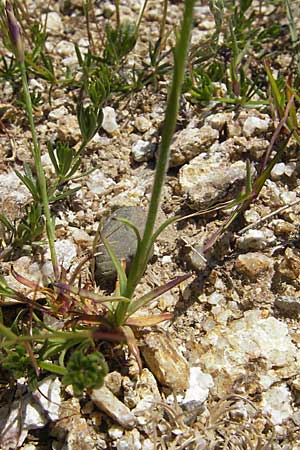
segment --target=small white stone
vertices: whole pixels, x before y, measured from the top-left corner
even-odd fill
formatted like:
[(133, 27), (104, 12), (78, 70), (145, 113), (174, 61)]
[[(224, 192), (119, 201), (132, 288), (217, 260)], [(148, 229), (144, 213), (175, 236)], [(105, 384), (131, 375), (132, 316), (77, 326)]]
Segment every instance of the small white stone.
[[(4, 173), (0, 175), (0, 199), (7, 201), (12, 200), (18, 203), (24, 203), (29, 200), (31, 195), (26, 187), (15, 173), (14, 170), (10, 172)], [(25, 174), (21, 171), (20, 171), (23, 175)]]
[(74, 56), (69, 56), (65, 58), (61, 61), (62, 65), (69, 68), (74, 67), (76, 67), (78, 65), (78, 61), (77, 57), (73, 55)]
[(277, 180), (281, 178), (285, 173), (286, 167), (285, 163), (281, 162), (281, 163), (276, 164), (273, 168), (271, 172), (271, 176), (272, 180)]
[(265, 248), (269, 244), (276, 240), (274, 233), (270, 230), (266, 229), (267, 230), (262, 230), (250, 229), (242, 236), (237, 239), (237, 245), (239, 249), (246, 250), (261, 250)]
[[(57, 256), (58, 264), (58, 265), (62, 265), (65, 269), (69, 269), (74, 258), (76, 257), (77, 253), (77, 248), (73, 241), (66, 239), (62, 239), (64, 240), (59, 240), (55, 242), (55, 248)], [(45, 255), (46, 259), (50, 259), (50, 250), (48, 249)]]
[(224, 299), (224, 298), (223, 294), (217, 292), (213, 292), (208, 298), (208, 303), (212, 305), (217, 305), (223, 301)]
[(102, 110), (103, 114), (103, 118), (102, 127), (106, 132), (110, 134), (117, 130), (119, 127), (116, 121), (116, 113), (113, 107), (104, 107)]
[(80, 245), (86, 245), (90, 243), (93, 239), (86, 231), (78, 228), (73, 227), (69, 227), (69, 231), (70, 231), (75, 242)]
[(144, 133), (150, 128), (152, 124), (150, 120), (143, 116), (138, 116), (135, 120), (134, 124), (136, 128), (139, 132)]
[(187, 403), (191, 401), (204, 402), (207, 398), (209, 393), (209, 389), (214, 386), (213, 377), (209, 374), (203, 373), (199, 367), (191, 367), (190, 370), (189, 383), (189, 387), (186, 392), (186, 394), (182, 403)]
[(34, 78), (32, 78), (31, 80), (30, 78), (29, 85), (30, 89), (35, 89), (35, 90), (40, 92), (43, 91), (44, 88), (42, 83), (38, 81)]
[(57, 120), (67, 115), (68, 114), (68, 110), (63, 106), (59, 106), (61, 107), (55, 109), (50, 112), (48, 117), (53, 120)]
[(244, 123), (243, 128), (244, 135), (247, 137), (253, 136), (259, 134), (268, 130), (270, 122), (269, 118), (262, 119), (258, 117), (253, 117), (253, 116), (247, 118)]
[(46, 153), (41, 156), (41, 160), (44, 167), (49, 167), (53, 168), (54, 171), (54, 169), (52, 163), (51, 159), (48, 153)]
[(263, 408), (263, 414), (269, 416), (274, 426), (275, 425), (279, 425), (285, 420), (289, 418), (293, 413), (291, 405), (291, 394), (286, 386), (274, 386), (265, 393), (263, 395), (263, 402), (262, 400)]
[(245, 219), (248, 224), (257, 222), (260, 218), (260, 216), (257, 211), (253, 210), (254, 209), (250, 209), (246, 211), (245, 210), (244, 217)]
[(108, 435), (113, 439), (118, 439), (122, 437), (124, 432), (124, 429), (117, 425), (114, 425), (110, 427), (108, 431)]
[(220, 130), (221, 130), (225, 123), (232, 121), (232, 120), (234, 113), (230, 112), (228, 113), (220, 112), (222, 113), (218, 113), (208, 116), (205, 121), (205, 124), (215, 129)]
[(89, 190), (95, 194), (101, 194), (109, 188), (114, 185), (115, 185), (115, 182), (110, 178), (105, 175), (98, 169), (97, 169), (91, 173), (88, 178), (87, 182), (86, 182), (89, 189)]
[(296, 201), (297, 199), (297, 193), (293, 191), (289, 191), (287, 192), (283, 192), (280, 194), (280, 198), (286, 206)]
[(61, 33), (64, 31), (63, 23), (60, 16), (57, 12), (49, 12), (49, 13), (41, 15), (41, 21), (43, 25), (46, 23), (46, 32), (47, 32), (54, 35)]
[(75, 48), (73, 42), (63, 40), (59, 42), (58, 43), (56, 47), (56, 51), (60, 56), (65, 57), (75, 56), (76, 58), (76, 53)]
[(143, 450), (155, 450), (156, 446), (150, 439), (145, 439), (143, 442)]
[(297, 165), (296, 164), (295, 162), (290, 162), (285, 165), (285, 175), (289, 177), (291, 177), (293, 174), (295, 170)]
[(88, 48), (89, 46), (89, 42), (88, 38), (83, 37), (79, 39), (78, 44), (78, 45), (81, 51), (81, 47)]
[(136, 418), (130, 410), (105, 386), (98, 389), (94, 389), (91, 394), (91, 399), (99, 409), (107, 414), (116, 422), (124, 428), (133, 428), (136, 423)]
[(133, 144), (132, 149), (132, 155), (133, 159), (137, 162), (140, 162), (147, 161), (152, 154), (153, 153), (151, 145), (149, 141), (145, 141), (139, 139)]
[(172, 257), (170, 255), (166, 255), (162, 257), (161, 261), (162, 265), (168, 264), (172, 262)]

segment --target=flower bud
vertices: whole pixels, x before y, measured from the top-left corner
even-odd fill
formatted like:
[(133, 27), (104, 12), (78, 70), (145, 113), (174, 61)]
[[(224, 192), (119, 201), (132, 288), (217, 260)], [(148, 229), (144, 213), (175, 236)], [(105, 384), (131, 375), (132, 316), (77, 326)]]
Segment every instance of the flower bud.
[(23, 42), (21, 34), (20, 26), (15, 17), (13, 11), (12, 7), (9, 1), (6, 1), (6, 12), (9, 34), (12, 43), (14, 47), (14, 51), (17, 59), (21, 62), (25, 61), (24, 60), (24, 49)]

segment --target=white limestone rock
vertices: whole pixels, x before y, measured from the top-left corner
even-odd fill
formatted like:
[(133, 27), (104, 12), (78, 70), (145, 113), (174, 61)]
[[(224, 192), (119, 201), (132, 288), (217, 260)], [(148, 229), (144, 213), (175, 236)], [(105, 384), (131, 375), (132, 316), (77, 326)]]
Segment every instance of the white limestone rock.
[(125, 404), (120, 401), (106, 386), (102, 386), (102, 387), (98, 389), (94, 389), (91, 394), (91, 399), (99, 409), (107, 414), (120, 425), (125, 428), (129, 429), (134, 427), (136, 422), (136, 418)]
[(214, 203), (222, 201), (231, 198), (240, 191), (245, 183), (246, 175), (246, 164), (242, 161), (238, 161), (231, 164), (219, 153), (209, 155), (205, 153), (194, 158), (190, 163), (183, 166), (179, 172), (179, 182), (182, 192), (187, 194), (189, 204), (194, 210), (202, 209)]
[(191, 402), (196, 402), (203, 403), (207, 399), (210, 389), (214, 384), (212, 376), (203, 372), (200, 367), (191, 367), (190, 370), (189, 383), (189, 387), (186, 392), (185, 396), (182, 402), (183, 404)]
[(111, 134), (115, 132), (119, 127), (116, 120), (116, 113), (114, 108), (107, 106), (102, 109), (103, 115), (102, 128), (109, 134)]
[(183, 130), (176, 133), (174, 137), (173, 141), (171, 145), (170, 154), (169, 167), (173, 167), (181, 165), (189, 161), (202, 152), (206, 152), (217, 139), (218, 139), (219, 135), (218, 131), (207, 125), (205, 125), (201, 128), (187, 128)]
[(267, 131), (270, 125), (271, 121), (269, 117), (262, 119), (258, 117), (253, 116), (249, 116), (245, 121), (243, 127), (243, 132), (246, 137), (256, 136), (261, 134)]
[(141, 162), (146, 161), (152, 158), (154, 153), (154, 150), (153, 145), (151, 145), (149, 141), (145, 141), (140, 139), (133, 144), (131, 153), (133, 158), (136, 162)]
[(214, 382), (213, 393), (221, 397), (232, 393), (232, 386), (249, 376), (248, 362), (262, 359), (263, 365), (257, 373), (253, 373), (252, 382), (263, 389), (261, 377), (272, 373), (275, 379), (280, 379), (282, 372), (286, 375), (297, 373), (297, 366), (299, 362), (299, 351), (292, 341), (286, 324), (272, 317), (265, 317), (260, 310), (246, 311), (243, 318), (234, 321), (226, 325), (219, 325), (208, 331), (201, 341), (201, 352), (200, 361), (203, 371), (213, 376)]
[(57, 12), (54, 11), (50, 12), (46, 13), (48, 14), (42, 14), (41, 19), (43, 26), (46, 22), (46, 32), (50, 34), (55, 35), (63, 33), (64, 29), (63, 23), (61, 18), (59, 14)]
[(115, 184), (114, 180), (104, 174), (101, 170), (97, 169), (90, 174), (89, 175), (86, 183), (90, 191), (94, 193), (95, 194), (100, 195)]
[(238, 248), (242, 250), (251, 250), (255, 251), (258, 250), (262, 250), (268, 246), (266, 245), (272, 244), (276, 239), (274, 234), (272, 230), (266, 229), (259, 230), (255, 229), (250, 229), (237, 239), (236, 243)]
[(262, 404), (262, 408), (263, 414), (269, 416), (273, 425), (279, 425), (285, 420), (292, 416), (293, 410), (291, 405), (292, 401), (291, 393), (286, 385), (272, 386), (268, 391), (263, 394)]

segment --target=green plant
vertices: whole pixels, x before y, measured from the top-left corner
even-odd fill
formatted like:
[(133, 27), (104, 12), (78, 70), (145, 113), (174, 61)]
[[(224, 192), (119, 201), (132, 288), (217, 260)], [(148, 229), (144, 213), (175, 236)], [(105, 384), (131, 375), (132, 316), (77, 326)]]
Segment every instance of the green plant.
[[(190, 74), (185, 83), (185, 90), (191, 94), (191, 101), (204, 104), (210, 101), (232, 105), (242, 105), (250, 108), (263, 106), (268, 104), (266, 93), (261, 87), (261, 81), (257, 77), (252, 67), (255, 58), (262, 58), (264, 50), (261, 45), (277, 38), (280, 32), (280, 27), (272, 22), (264, 26), (258, 22), (258, 28), (252, 26), (259, 16), (258, 9), (252, 7), (253, 0), (247, 0), (239, 2), (224, 2), (220, 0), (210, 0), (209, 5), (215, 20), (216, 28), (215, 34), (200, 46), (193, 47), (189, 59)], [(220, 92), (220, 82), (226, 86), (226, 93)]]
[(181, 88), (184, 76), (185, 65), (192, 23), (194, 0), (186, 1), (183, 21), (181, 30), (176, 47), (174, 51), (174, 68), (172, 84), (169, 93), (161, 142), (149, 208), (144, 234), (142, 238), (134, 225), (128, 221), (122, 220), (126, 225), (131, 227), (137, 235), (138, 243), (137, 251), (127, 278), (125, 271), (121, 264), (117, 259), (105, 238), (102, 237), (103, 242), (116, 267), (118, 273), (120, 285), (120, 295), (128, 299), (127, 301), (120, 301), (113, 312), (114, 316), (114, 321), (117, 326), (123, 325), (131, 312), (136, 310), (135, 303), (132, 299), (136, 287), (144, 273), (153, 244), (158, 236), (171, 221), (167, 221), (154, 232), (154, 228), (162, 190), (168, 165), (171, 140), (176, 124)]
[[(46, 288), (23, 277), (12, 270), (13, 276), (30, 290), (26, 295), (8, 286), (3, 278), (0, 279), (0, 295), (15, 300), (23, 305), (24, 311), (30, 311), (30, 319), (27, 327), (23, 327), (21, 317), (14, 328), (8, 324), (0, 323), (0, 332), (3, 336), (2, 347), (18, 354), (25, 349), (38, 377), (41, 369), (53, 372), (63, 376), (64, 382), (73, 384), (76, 393), (80, 393), (84, 387), (99, 387), (102, 383), (107, 367), (101, 355), (95, 351), (95, 345), (99, 340), (126, 341), (141, 367), (141, 362), (133, 327), (150, 326), (172, 318), (172, 314), (167, 313), (143, 317), (135, 317), (134, 313), (151, 301), (188, 278), (190, 274), (178, 277), (138, 298), (134, 297), (136, 287), (144, 273), (152, 246), (160, 232), (175, 219), (170, 219), (154, 231), (156, 218), (168, 163), (171, 139), (175, 128), (192, 22), (194, 0), (187, 0), (181, 29), (174, 52), (174, 75), (168, 99), (164, 128), (151, 199), (144, 236), (140, 236), (134, 226), (126, 221), (126, 225), (134, 229), (138, 238), (138, 249), (128, 279), (121, 262), (117, 260), (106, 240), (102, 239), (116, 267), (120, 279), (114, 296), (100, 296), (86, 287), (82, 288), (80, 284), (76, 287), (75, 281), (85, 260), (68, 277), (63, 267), (59, 273), (56, 263), (56, 255), (52, 252), (52, 260), (55, 273), (55, 281)], [(56, 187), (60, 186), (75, 175), (82, 150), (93, 136), (101, 123), (101, 108), (108, 91), (104, 66), (96, 69), (93, 64), (94, 58), (89, 54), (85, 60), (81, 59), (83, 74), (80, 98), (77, 111), (82, 137), (81, 148), (76, 152), (60, 142), (55, 150), (50, 143), (48, 150), (57, 176)], [(35, 202), (41, 204), (46, 219), (49, 245), (53, 247), (54, 230), (50, 215), (51, 190), (47, 185), (40, 161), (40, 150), (36, 139), (26, 78), (22, 45), (19, 30), (9, 5), (7, 11), (8, 18), (17, 31), (11, 32), (15, 50), (21, 69), (23, 86), (33, 139), (33, 152), (36, 174), (36, 178), (28, 166), (24, 166), (24, 174), (17, 174), (30, 191)], [(58, 331), (45, 324), (38, 315), (47, 314), (61, 321), (70, 331)], [(114, 50), (106, 54), (110, 57), (116, 54)], [(9, 363), (12, 369), (14, 359)]]
[(33, 247), (40, 245), (40, 241), (44, 228), (44, 221), (42, 213), (42, 209), (39, 203), (32, 203), (25, 206), (25, 213), (21, 219), (15, 223), (12, 223), (5, 214), (1, 213), (0, 216), (0, 221), (2, 225), (2, 237), (0, 241), (0, 255), (2, 260), (8, 260), (16, 254), (24, 249), (25, 246)]
[(37, 187), (41, 198), (46, 221), (46, 228), (54, 273), (57, 274), (57, 259), (54, 245), (55, 235), (54, 224), (51, 216), (48, 197), (46, 180), (41, 159), (41, 152), (36, 133), (34, 122), (32, 104), (28, 86), (24, 56), (24, 45), (20, 30), (20, 27), (14, 16), (12, 8), (8, 1), (6, 4), (6, 12), (7, 22), (12, 49), (13, 49), (18, 63), (21, 74), (22, 83), (25, 105), (30, 127), (33, 142), (32, 151), (37, 177)]
[(246, 180), (244, 190), (239, 193), (235, 199), (224, 204), (213, 207), (208, 211), (215, 211), (219, 209), (233, 209), (229, 217), (225, 222), (207, 241), (204, 246), (203, 251), (205, 253), (210, 249), (225, 231), (229, 229), (232, 224), (241, 216), (258, 197), (270, 174), (273, 168), (280, 160), (286, 149), (288, 143), (294, 131), (290, 132), (282, 145), (277, 149), (273, 158), (270, 158), (270, 156), (277, 138), (287, 125), (289, 113), (293, 105), (294, 98), (292, 95), (285, 109), (284, 114), (273, 134), (270, 144), (266, 151), (258, 174), (254, 181), (252, 183), (250, 165), (248, 162)]

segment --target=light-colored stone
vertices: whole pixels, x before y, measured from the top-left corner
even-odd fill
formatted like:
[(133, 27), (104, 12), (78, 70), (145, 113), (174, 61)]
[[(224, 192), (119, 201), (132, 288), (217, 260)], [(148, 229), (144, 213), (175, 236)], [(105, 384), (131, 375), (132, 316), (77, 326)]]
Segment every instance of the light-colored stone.
[(206, 152), (217, 139), (218, 139), (219, 135), (218, 131), (206, 125), (201, 128), (188, 128), (178, 132), (175, 135), (173, 141), (171, 145), (169, 167), (179, 166), (189, 161), (202, 152)]
[[(5, 204), (6, 206), (10, 202), (17, 204), (21, 204), (27, 202), (31, 196), (30, 192), (28, 190), (17, 175), (16, 175), (14, 171), (9, 171), (11, 172), (4, 173), (0, 175), (0, 205), (3, 201), (3, 206), (1, 209), (5, 211), (6, 209)], [(21, 171), (20, 171), (23, 176), (25, 174)]]
[(224, 326), (216, 326), (201, 339), (201, 352), (200, 361), (203, 371), (212, 375), (214, 380), (213, 392), (221, 397), (230, 393), (235, 382), (243, 379), (247, 380), (248, 372), (247, 364), (251, 361), (262, 359), (263, 363), (258, 373), (253, 375), (253, 388), (249, 385), (249, 389), (261, 389), (259, 377), (275, 371), (275, 378), (280, 377), (280, 369), (295, 373), (299, 357), (298, 350), (292, 341), (286, 324), (272, 317), (265, 318), (262, 312), (258, 310), (246, 311), (244, 317), (236, 320)]
[[(136, 416), (138, 425), (143, 428), (146, 432), (149, 431), (149, 425), (152, 421), (154, 417), (153, 411), (154, 411), (156, 404), (162, 401), (155, 377), (147, 368), (144, 368), (136, 383), (134, 387), (135, 406), (133, 410), (132, 408), (132, 413)], [(124, 400), (128, 403), (133, 400), (133, 394), (129, 389), (124, 395)], [(155, 412), (156, 418), (158, 420), (159, 413)], [(162, 414), (160, 416), (162, 419)]]
[(203, 372), (200, 367), (191, 367), (190, 370), (189, 383), (189, 387), (186, 393), (182, 403), (197, 402), (203, 403), (207, 399), (210, 389), (214, 384), (212, 376)]
[(171, 388), (176, 391), (180, 391), (184, 390), (188, 387), (189, 371), (188, 363), (179, 350), (178, 347), (171, 337), (163, 334), (151, 332), (144, 339), (144, 344), (141, 348), (142, 353), (151, 371), (162, 384)]
[(64, 29), (63, 23), (61, 18), (59, 14), (57, 12), (51, 11), (53, 12), (49, 12), (46, 14), (42, 14), (41, 17), (41, 21), (43, 25), (46, 23), (46, 32), (50, 34), (55, 35), (63, 33)]
[(80, 129), (78, 123), (77, 117), (68, 112), (62, 115), (58, 119), (58, 126), (54, 129), (57, 131), (57, 135), (60, 140), (67, 143), (72, 146), (79, 142), (81, 138), (81, 134)]
[(267, 131), (270, 125), (271, 121), (269, 117), (262, 119), (258, 117), (253, 116), (249, 116), (245, 121), (243, 127), (243, 131), (245, 136), (247, 137), (256, 136), (261, 134)]
[(237, 247), (242, 250), (262, 250), (272, 243), (276, 240), (274, 233), (268, 229), (256, 230), (258, 229), (250, 229), (237, 239)]
[(119, 440), (118, 441), (116, 445), (116, 450), (141, 450), (142, 446), (140, 438), (140, 434), (138, 430), (134, 429), (135, 430), (127, 431), (125, 432), (125, 436), (123, 437)]
[(239, 255), (235, 263), (235, 267), (237, 272), (248, 277), (252, 280), (257, 280), (257, 277), (264, 275), (268, 272), (273, 274), (273, 260), (265, 255), (257, 252), (251, 252), (245, 254)]
[(214, 203), (228, 199), (233, 197), (236, 193), (240, 191), (245, 183), (246, 175), (246, 164), (242, 161), (238, 161), (231, 164), (225, 161), (223, 155), (219, 154), (214, 154), (210, 155), (202, 154), (193, 159), (192, 161), (181, 168), (179, 174), (179, 181), (182, 192), (187, 194), (189, 205), (195, 209), (202, 209)]
[(205, 120), (205, 124), (219, 131), (221, 131), (225, 124), (226, 123), (231, 123), (233, 118), (234, 114), (233, 112), (221, 112), (219, 113), (213, 114), (208, 116)]
[(65, 106), (61, 106), (53, 110), (49, 113), (49, 119), (53, 120), (57, 120), (62, 118), (63, 117), (68, 114), (68, 111)]
[(56, 421), (59, 417), (59, 410), (61, 402), (60, 391), (61, 383), (57, 378), (49, 377), (40, 382), (37, 390), (24, 395), (19, 399), (11, 403), (7, 406), (0, 408), (0, 427), (1, 431), (0, 440), (1, 449), (19, 448), (25, 440), (29, 430), (34, 430), (42, 428), (50, 421)]
[(116, 113), (114, 109), (114, 108), (107, 106), (102, 109), (103, 115), (102, 128), (109, 134), (111, 134), (116, 131), (119, 127), (116, 120)]
[(120, 425), (125, 428), (132, 428), (135, 426), (136, 420), (135, 416), (131, 412), (124, 404), (105, 386), (103, 386), (99, 389), (94, 389), (91, 394), (91, 399), (100, 410), (105, 412), (108, 415)]
[(285, 173), (286, 168), (285, 163), (281, 162), (282, 163), (276, 163), (271, 172), (271, 179), (274, 180), (279, 180)]
[(263, 414), (267, 415), (270, 418), (273, 425), (277, 425), (281, 424), (284, 420), (288, 419), (293, 414), (293, 410), (291, 404), (292, 400), (290, 391), (284, 384), (279, 386), (274, 386), (265, 393), (263, 394), (262, 407)]
[(89, 189), (91, 191), (95, 194), (101, 195), (104, 192), (115, 184), (114, 180), (113, 180), (98, 169), (96, 169), (89, 175), (87, 180), (86, 182)]
[(152, 124), (150, 120), (143, 116), (138, 116), (135, 120), (134, 124), (136, 128), (139, 132), (144, 133), (147, 131), (148, 131)]
[[(68, 239), (63, 239), (61, 240), (57, 240), (55, 243), (55, 248), (57, 256), (57, 261), (59, 266), (61, 265), (66, 269), (68, 270), (77, 254), (77, 248), (73, 241), (72, 241)], [(45, 259), (51, 260), (50, 259), (50, 250), (48, 249), (45, 255)]]
[(118, 395), (120, 393), (122, 381), (122, 377), (120, 373), (116, 371), (113, 371), (106, 375), (104, 382), (106, 387), (108, 387), (110, 390), (114, 395)]
[(149, 143), (151, 142), (139, 139), (133, 144), (131, 153), (133, 158), (136, 162), (141, 162), (146, 161), (152, 158), (154, 154), (154, 146)]
[(73, 227), (69, 227), (69, 231), (70, 231), (75, 242), (79, 245), (83, 247), (86, 247), (92, 243), (93, 239), (93, 237), (89, 235), (86, 231), (78, 228)]
[(114, 440), (118, 439), (122, 437), (124, 432), (123, 428), (117, 425), (114, 425), (108, 429), (108, 434), (110, 438)]

